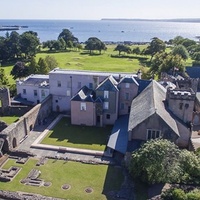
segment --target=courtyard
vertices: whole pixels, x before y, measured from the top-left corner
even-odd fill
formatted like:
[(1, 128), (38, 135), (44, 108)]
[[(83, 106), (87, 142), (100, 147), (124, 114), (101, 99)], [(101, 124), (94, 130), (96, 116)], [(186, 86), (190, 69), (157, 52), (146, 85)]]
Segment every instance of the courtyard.
[[(37, 193), (42, 195), (49, 196), (66, 199), (80, 200), (89, 199), (99, 200), (110, 199), (110, 194), (119, 190), (124, 178), (123, 177), (122, 169), (119, 167), (107, 165), (94, 165), (79, 162), (75, 162), (64, 160), (48, 159), (44, 165), (36, 166), (38, 160), (34, 158), (30, 158), (25, 164), (21, 164), (17, 163), (15, 159), (8, 159), (2, 168), (5, 169), (9, 169), (11, 166), (20, 167), (21, 169), (14, 179), (9, 182), (0, 182), (0, 186), (1, 190), (17, 191), (33, 193)], [(44, 180), (46, 182), (51, 183), (47, 186), (35, 186), (23, 184), (21, 181), (26, 178), (32, 169), (38, 169), (41, 173), (39, 178)], [(66, 189), (63, 185), (68, 186)]]
[(63, 117), (48, 133), (45, 138), (41, 141), (41, 144), (45, 144), (57, 146), (62, 146), (67, 147), (84, 149), (93, 150), (104, 151), (109, 138), (109, 136), (111, 132), (111, 126), (101, 127), (93, 127), (85, 126), (71, 125), (70, 118), (66, 117)]

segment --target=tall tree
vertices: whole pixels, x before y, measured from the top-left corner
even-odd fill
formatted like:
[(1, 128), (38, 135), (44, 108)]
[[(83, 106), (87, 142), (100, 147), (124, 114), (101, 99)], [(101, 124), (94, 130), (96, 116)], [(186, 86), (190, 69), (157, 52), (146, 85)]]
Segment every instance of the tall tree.
[(118, 51), (119, 53), (119, 57), (123, 51), (125, 53), (130, 53), (131, 52), (131, 48), (129, 46), (122, 44), (118, 44), (114, 50), (114, 51)]
[(38, 38), (37, 37), (35, 32), (31, 33), (33, 32), (24, 32), (20, 37), (20, 41), (21, 49), (22, 53), (24, 53), (26, 58), (30, 57), (35, 56), (36, 52), (37, 52), (37, 48), (39, 44), (40, 43)]
[(180, 164), (178, 160), (180, 156), (180, 151), (176, 145), (167, 140), (166, 140), (154, 139), (156, 140), (151, 140), (146, 142), (140, 149), (134, 152), (133, 151), (132, 157), (129, 168), (129, 170), (132, 176), (137, 179), (141, 179), (141, 180), (150, 184), (159, 183), (164, 183), (168, 182), (169, 183), (176, 182), (180, 180), (181, 172)]
[(85, 49), (90, 51), (90, 55), (92, 54), (94, 50), (95, 50), (99, 51), (100, 55), (102, 50), (106, 50), (106, 45), (99, 39), (95, 37), (91, 37), (85, 42), (86, 46), (85, 44)]
[(175, 46), (172, 50), (172, 55), (178, 55), (182, 57), (182, 59), (187, 60), (189, 58), (189, 54), (186, 48), (184, 48), (186, 47), (182, 45), (179, 45)]
[(59, 39), (63, 38), (66, 44), (66, 48), (68, 43), (69, 44), (68, 42), (70, 41), (73, 43), (71, 44), (78, 43), (78, 38), (74, 37), (72, 33), (72, 32), (67, 29), (63, 29), (61, 33), (59, 34), (58, 39), (61, 40)]
[(48, 74), (49, 70), (49, 69), (45, 60), (46, 59), (40, 58), (39, 59), (38, 63), (39, 67), (38, 72), (40, 74)]
[(4, 85), (8, 85), (9, 83), (7, 76), (6, 77), (4, 69), (0, 68), (0, 86)]
[(58, 63), (56, 59), (54, 58), (56, 57), (50, 56), (49, 55), (45, 57), (45, 62), (47, 63), (47, 67), (51, 70), (52, 70), (57, 67), (58, 67)]
[(151, 56), (151, 58), (150, 63), (152, 60), (154, 55), (159, 52), (164, 52), (166, 47), (165, 43), (163, 41), (156, 37), (155, 37), (153, 38), (152, 39), (152, 40), (150, 44), (147, 48), (146, 50), (146, 54), (150, 54)]
[(13, 77), (15, 79), (25, 77), (27, 76), (29, 72), (28, 68), (25, 64), (24, 62), (17, 62), (13, 67), (10, 73)]

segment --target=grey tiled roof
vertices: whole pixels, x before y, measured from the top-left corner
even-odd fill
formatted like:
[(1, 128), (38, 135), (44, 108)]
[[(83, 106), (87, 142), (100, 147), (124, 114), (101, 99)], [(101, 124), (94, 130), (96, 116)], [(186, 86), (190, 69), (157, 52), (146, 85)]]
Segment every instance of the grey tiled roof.
[(186, 67), (186, 72), (190, 78), (200, 78), (200, 66), (197, 66), (193, 67)]
[(108, 77), (101, 83), (99, 85), (96, 89), (96, 90), (105, 91), (105, 90), (110, 91), (119, 91), (117, 87), (118, 82), (116, 81), (112, 75), (111, 75)]
[(124, 77), (120, 80), (119, 84), (122, 83), (134, 83), (139, 86), (138, 82), (136, 80), (133, 76), (126, 76)]
[(87, 86), (83, 86), (75, 96), (71, 98), (73, 99), (70, 100), (75, 101), (81, 101), (94, 102), (95, 98), (95, 94), (93, 90), (88, 88)]
[(45, 82), (47, 86), (49, 83), (49, 75), (31, 75), (29, 76), (25, 79), (23, 81), (19, 80), (18, 83), (19, 84), (31, 85), (35, 85), (36, 87), (36, 85), (40, 86), (41, 84)]
[(153, 80), (142, 93), (135, 98), (132, 102), (130, 116), (129, 121), (128, 130), (131, 130), (148, 118), (155, 114), (156, 114), (166, 122), (175, 133), (179, 136), (178, 126), (177, 123), (178, 123), (173, 116), (166, 108), (165, 102), (164, 101), (166, 97), (166, 89), (158, 83), (157, 82)]

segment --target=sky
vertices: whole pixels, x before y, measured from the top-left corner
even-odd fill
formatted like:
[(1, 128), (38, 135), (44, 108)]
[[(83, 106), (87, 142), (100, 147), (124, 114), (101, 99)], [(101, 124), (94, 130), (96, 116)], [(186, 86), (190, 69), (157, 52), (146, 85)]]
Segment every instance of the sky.
[(99, 20), (103, 18), (124, 18), (131, 19), (135, 18), (144, 19), (163, 19), (186, 18), (200, 18), (200, 14), (199, 10), (200, 6), (200, 0), (1, 0), (0, 7), (0, 19), (54, 19), (87, 20)]

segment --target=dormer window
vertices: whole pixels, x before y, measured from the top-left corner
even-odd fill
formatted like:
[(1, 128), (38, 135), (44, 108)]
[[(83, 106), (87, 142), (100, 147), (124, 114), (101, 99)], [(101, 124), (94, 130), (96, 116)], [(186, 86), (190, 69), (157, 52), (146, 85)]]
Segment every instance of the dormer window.
[(125, 88), (130, 88), (130, 83), (126, 83), (125, 86)]
[(109, 91), (104, 91), (104, 97), (105, 99), (109, 98)]

